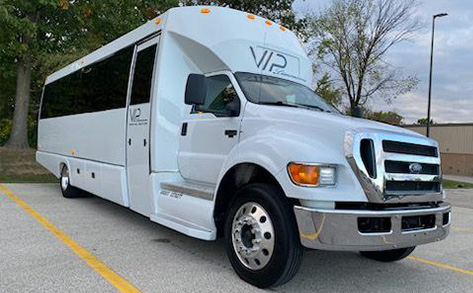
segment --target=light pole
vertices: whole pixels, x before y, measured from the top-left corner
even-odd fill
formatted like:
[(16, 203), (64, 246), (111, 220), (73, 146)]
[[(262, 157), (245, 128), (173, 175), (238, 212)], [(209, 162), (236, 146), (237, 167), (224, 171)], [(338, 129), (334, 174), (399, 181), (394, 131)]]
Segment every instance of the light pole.
[(435, 20), (438, 17), (443, 17), (449, 15), (446, 13), (442, 13), (434, 15), (433, 14), (432, 27), (432, 35), (431, 46), (430, 67), (429, 81), (428, 96), (428, 102), (427, 117), (427, 121), (426, 136), (429, 137), (430, 133), (430, 122), (431, 102), (431, 92), (432, 80), (433, 60), (433, 56), (434, 40)]

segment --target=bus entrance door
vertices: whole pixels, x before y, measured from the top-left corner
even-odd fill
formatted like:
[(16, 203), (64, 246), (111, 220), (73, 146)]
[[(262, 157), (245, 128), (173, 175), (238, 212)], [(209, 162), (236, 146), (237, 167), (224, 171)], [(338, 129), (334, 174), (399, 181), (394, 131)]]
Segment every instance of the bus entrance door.
[(149, 146), (150, 122), (150, 101), (153, 94), (154, 67), (157, 53), (158, 37), (152, 39), (140, 44), (136, 47), (133, 64), (131, 89), (128, 100), (126, 150), (127, 182), (130, 208), (144, 215), (149, 216), (151, 211), (151, 193), (149, 181), (150, 175), (150, 155)]

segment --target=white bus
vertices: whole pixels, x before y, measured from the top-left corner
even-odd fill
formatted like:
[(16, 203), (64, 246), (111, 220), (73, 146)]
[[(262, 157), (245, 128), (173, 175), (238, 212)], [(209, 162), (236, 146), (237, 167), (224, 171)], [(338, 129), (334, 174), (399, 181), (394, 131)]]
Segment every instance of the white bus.
[(37, 161), (59, 178), (62, 194), (66, 197), (77, 197), (87, 192), (129, 208), (148, 217), (153, 221), (193, 237), (209, 241), (224, 236), (230, 262), (241, 278), (259, 287), (275, 286), (290, 280), (297, 272), (304, 247), (313, 249), (361, 251), (364, 256), (381, 261), (397, 261), (409, 255), (417, 245), (441, 240), (449, 234), (450, 209), (442, 189), (439, 150), (435, 141), (404, 129), (344, 116), (309, 89), (312, 81), (311, 65), (297, 37), (284, 27), (264, 18), (227, 8), (194, 6), (173, 9), (49, 76), (44, 87), (39, 122)]

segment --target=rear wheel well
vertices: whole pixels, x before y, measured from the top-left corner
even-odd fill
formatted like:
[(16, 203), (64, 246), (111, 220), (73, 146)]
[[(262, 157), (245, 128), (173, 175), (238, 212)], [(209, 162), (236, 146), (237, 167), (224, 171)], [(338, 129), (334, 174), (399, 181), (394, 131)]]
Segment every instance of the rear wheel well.
[[(264, 168), (258, 165), (250, 163), (242, 163), (237, 165), (236, 165), (227, 171), (220, 183), (217, 193), (214, 211), (214, 217), (217, 228), (218, 236), (223, 236), (225, 217), (230, 205), (239, 189), (246, 185), (254, 183), (266, 183), (275, 186), (283, 191), (282, 188), (274, 176)], [(296, 199), (289, 199), (294, 204), (298, 203)]]

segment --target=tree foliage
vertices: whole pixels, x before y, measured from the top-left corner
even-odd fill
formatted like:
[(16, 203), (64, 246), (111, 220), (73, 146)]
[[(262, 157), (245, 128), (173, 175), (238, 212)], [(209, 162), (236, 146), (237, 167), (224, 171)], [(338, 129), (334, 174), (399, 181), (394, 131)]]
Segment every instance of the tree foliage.
[(342, 93), (343, 95), (342, 89), (335, 87), (330, 75), (326, 72), (321, 78), (317, 80), (316, 84), (315, 93), (331, 104), (335, 106), (339, 106), (341, 103), (342, 97)]
[[(0, 110), (1, 118), (10, 118), (14, 103), (14, 112), (11, 134), (7, 146), (18, 148), (27, 147), (28, 114), (36, 119), (37, 112), (42, 84), (46, 76), (56, 70), (138, 26), (153, 17), (178, 4), (178, 0), (146, 0), (130, 1), (108, 0), (0, 0)], [(30, 106), (30, 94), (33, 102)]]
[(403, 120), (403, 116), (402, 116), (397, 113), (393, 111), (386, 111), (388, 112), (381, 111), (377, 111), (373, 112), (368, 110), (365, 110), (364, 118), (380, 122), (385, 123), (392, 125), (401, 125)]
[(420, 27), (413, 11), (417, 5), (417, 0), (335, 0), (333, 4), (321, 14), (309, 16), (308, 22), (312, 43), (309, 54), (329, 71), (337, 75), (336, 84), (341, 87), (350, 104), (351, 112), (359, 105), (364, 105), (369, 99), (382, 97), (389, 102), (398, 95), (408, 92), (416, 86), (418, 82), (417, 78), (409, 76), (404, 77), (399, 73), (399, 69), (392, 66), (384, 60), (387, 51), (394, 45), (407, 39)]
[[(428, 121), (428, 119), (426, 118), (421, 118), (417, 120), (417, 124), (422, 125), (427, 125)], [(430, 125), (434, 124), (434, 122), (432, 118), (430, 121)]]

